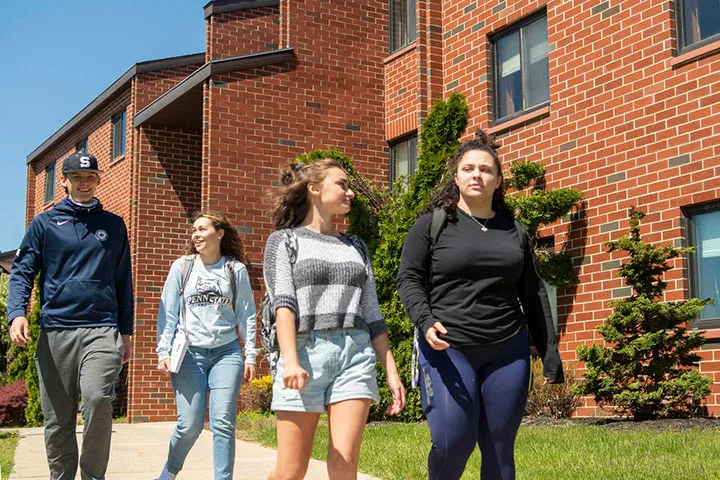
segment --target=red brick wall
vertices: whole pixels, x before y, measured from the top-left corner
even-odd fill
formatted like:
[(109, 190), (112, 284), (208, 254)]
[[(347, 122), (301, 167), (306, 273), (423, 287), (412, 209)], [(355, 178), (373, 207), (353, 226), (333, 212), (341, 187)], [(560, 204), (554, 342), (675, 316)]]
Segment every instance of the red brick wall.
[(279, 39), (279, 7), (264, 7), (217, 14), (210, 17), (208, 23), (206, 54), (207, 61), (240, 56), (274, 50), (278, 49)]
[(289, 45), (295, 48), (297, 61), (290, 65), (272, 66), (218, 76), (212, 80), (223, 83), (206, 86), (205, 119), (206, 124), (203, 160), (203, 206), (230, 213), (234, 221), (241, 227), (251, 262), (261, 264), (265, 241), (272, 228), (268, 220), (268, 204), (264, 196), (273, 181), (277, 179), (280, 165), (294, 158), (297, 154), (317, 148), (337, 147), (353, 159), (361, 171), (377, 181), (386, 181), (388, 168), (382, 123), (378, 121), (383, 111), (382, 65), (387, 43), (385, 2), (348, 2), (343, 5), (325, 1), (289, 5), (283, 20), (289, 27)]
[[(575, 361), (577, 345), (600, 340), (593, 328), (610, 314), (609, 300), (628, 294), (611, 262), (622, 258), (617, 254), (609, 255), (602, 243), (620, 237), (628, 230), (627, 210), (632, 204), (648, 212), (642, 227), (645, 241), (669, 243), (680, 242), (685, 236), (681, 225), (682, 207), (720, 198), (720, 123), (717, 119), (720, 112), (720, 55), (715, 54), (680, 65), (672, 65), (676, 49), (673, 1), (562, 2), (552, 1), (492, 2), (460, 1), (443, 4), (443, 74), (444, 96), (458, 90), (468, 98), (471, 116), (468, 131), (491, 127), (491, 73), (489, 35), (546, 6), (550, 51), (550, 106), (547, 114), (532, 116), (527, 122), (498, 131), (501, 158), (507, 166), (511, 160), (541, 161), (548, 166), (548, 188), (569, 187), (583, 191), (587, 201), (580, 220), (563, 222), (546, 229), (542, 234), (554, 234), (558, 248), (567, 240), (577, 268), (580, 284), (575, 288), (558, 291), (562, 357)], [(688, 295), (687, 269), (681, 259), (667, 276), (669, 287), (665, 300), (681, 300)], [(700, 371), (720, 381), (720, 372), (716, 367), (720, 352), (711, 347), (700, 352), (705, 360)], [(720, 414), (720, 384), (714, 383), (707, 404), (710, 414)], [(385, 77), (405, 76), (405, 70), (395, 72), (391, 63)], [(597, 413), (588, 400), (580, 415)], [(707, 337), (720, 337), (720, 331), (707, 331)], [(395, 92), (388, 91), (388, 102)]]
[(157, 371), (156, 338), (156, 324), (160, 295), (172, 262), (181, 255), (190, 238), (189, 216), (200, 208), (202, 135), (198, 132), (141, 127), (137, 135), (137, 164), (135, 188), (137, 200), (134, 210), (134, 277), (136, 300), (134, 348), (135, 352), (130, 371), (130, 392), (128, 406), (128, 419), (132, 422), (172, 420), (176, 418), (175, 403), (168, 375)]

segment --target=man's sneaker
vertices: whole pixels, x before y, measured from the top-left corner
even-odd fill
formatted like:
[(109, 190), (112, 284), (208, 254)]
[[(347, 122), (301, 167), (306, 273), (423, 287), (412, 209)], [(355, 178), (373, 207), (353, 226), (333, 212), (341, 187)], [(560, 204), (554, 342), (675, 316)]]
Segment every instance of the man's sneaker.
[(168, 471), (167, 466), (168, 465), (165, 465), (160, 475), (156, 480), (175, 480), (176, 478), (176, 474), (174, 474)]

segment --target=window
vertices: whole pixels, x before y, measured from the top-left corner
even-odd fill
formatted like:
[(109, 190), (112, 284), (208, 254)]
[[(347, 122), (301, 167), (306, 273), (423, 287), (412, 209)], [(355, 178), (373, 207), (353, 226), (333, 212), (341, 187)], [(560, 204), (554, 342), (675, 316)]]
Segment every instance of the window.
[(389, 6), (390, 8), (390, 53), (398, 50), (416, 41), (417, 37), (416, 20), (416, 0), (390, 0)]
[(124, 111), (112, 118), (112, 158), (114, 159), (125, 154), (126, 132), (126, 112)]
[(56, 180), (55, 167), (55, 163), (53, 163), (45, 169), (46, 176), (45, 189), (44, 202), (47, 203), (54, 201), (55, 197), (55, 186)]
[(75, 144), (75, 146), (76, 152), (87, 153), (88, 153), (88, 139), (86, 138)]
[(417, 136), (414, 135), (401, 141), (394, 143), (390, 146), (390, 176), (391, 184), (395, 183), (402, 175), (407, 178), (411, 177), (417, 167)]
[(522, 22), (508, 30), (500, 33), (492, 38), (495, 80), (494, 84), (495, 122), (501, 122), (546, 105), (549, 101), (549, 76), (547, 18), (545, 12), (540, 16), (535, 16)]
[(716, 40), (720, 40), (720, 0), (677, 0), (677, 16), (678, 32), (680, 40), (681, 50), (691, 46), (696, 47)]
[(714, 299), (715, 303), (704, 307), (700, 314), (695, 326), (701, 328), (720, 327), (720, 204), (713, 204), (708, 206), (698, 207), (689, 211), (688, 233), (690, 245), (696, 248), (694, 252), (690, 254), (691, 288), (691, 296), (703, 299), (708, 298)]

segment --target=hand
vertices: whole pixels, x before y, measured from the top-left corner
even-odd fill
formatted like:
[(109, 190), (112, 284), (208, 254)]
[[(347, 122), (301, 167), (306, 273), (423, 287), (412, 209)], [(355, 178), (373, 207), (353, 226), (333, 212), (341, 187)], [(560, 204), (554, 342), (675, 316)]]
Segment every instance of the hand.
[(14, 318), (10, 327), (9, 332), (11, 341), (18, 346), (23, 348), (27, 346), (27, 342), (30, 340), (29, 331), (29, 324), (27, 318), (22, 316)]
[(132, 335), (122, 335), (124, 346), (122, 361), (123, 365), (124, 364), (128, 363), (132, 357), (133, 350)]
[(284, 368), (283, 379), (284, 386), (289, 389), (298, 390), (302, 390), (309, 376), (308, 372), (303, 369), (298, 363), (294, 364), (286, 364)]
[(447, 331), (443, 325), (439, 322), (435, 322), (425, 333), (425, 338), (430, 347), (437, 351), (440, 351), (446, 349), (450, 346), (447, 342), (439, 338), (437, 334), (447, 334)]
[(405, 390), (399, 376), (396, 372), (394, 375), (388, 376), (387, 380), (388, 386), (391, 392), (393, 400), (386, 410), (389, 415), (397, 415), (404, 408), (406, 401), (405, 394)]
[(170, 358), (167, 358), (158, 362), (157, 368), (158, 370), (163, 372), (170, 373)]
[(244, 379), (247, 381), (251, 381), (255, 379), (256, 373), (256, 366), (255, 364), (251, 364), (245, 363), (244, 368)]

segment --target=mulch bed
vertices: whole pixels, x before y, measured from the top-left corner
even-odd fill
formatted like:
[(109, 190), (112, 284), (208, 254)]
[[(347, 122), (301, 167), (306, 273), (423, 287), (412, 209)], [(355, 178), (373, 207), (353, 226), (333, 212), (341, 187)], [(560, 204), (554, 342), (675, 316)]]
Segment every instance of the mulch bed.
[(590, 418), (556, 419), (545, 417), (524, 417), (521, 425), (528, 426), (567, 426), (571, 425), (596, 426), (619, 431), (637, 430), (644, 431), (672, 431), (695, 430), (705, 430), (720, 429), (720, 418), (695, 418), (673, 419), (663, 419), (643, 421), (633, 421), (632, 419), (616, 418)]

